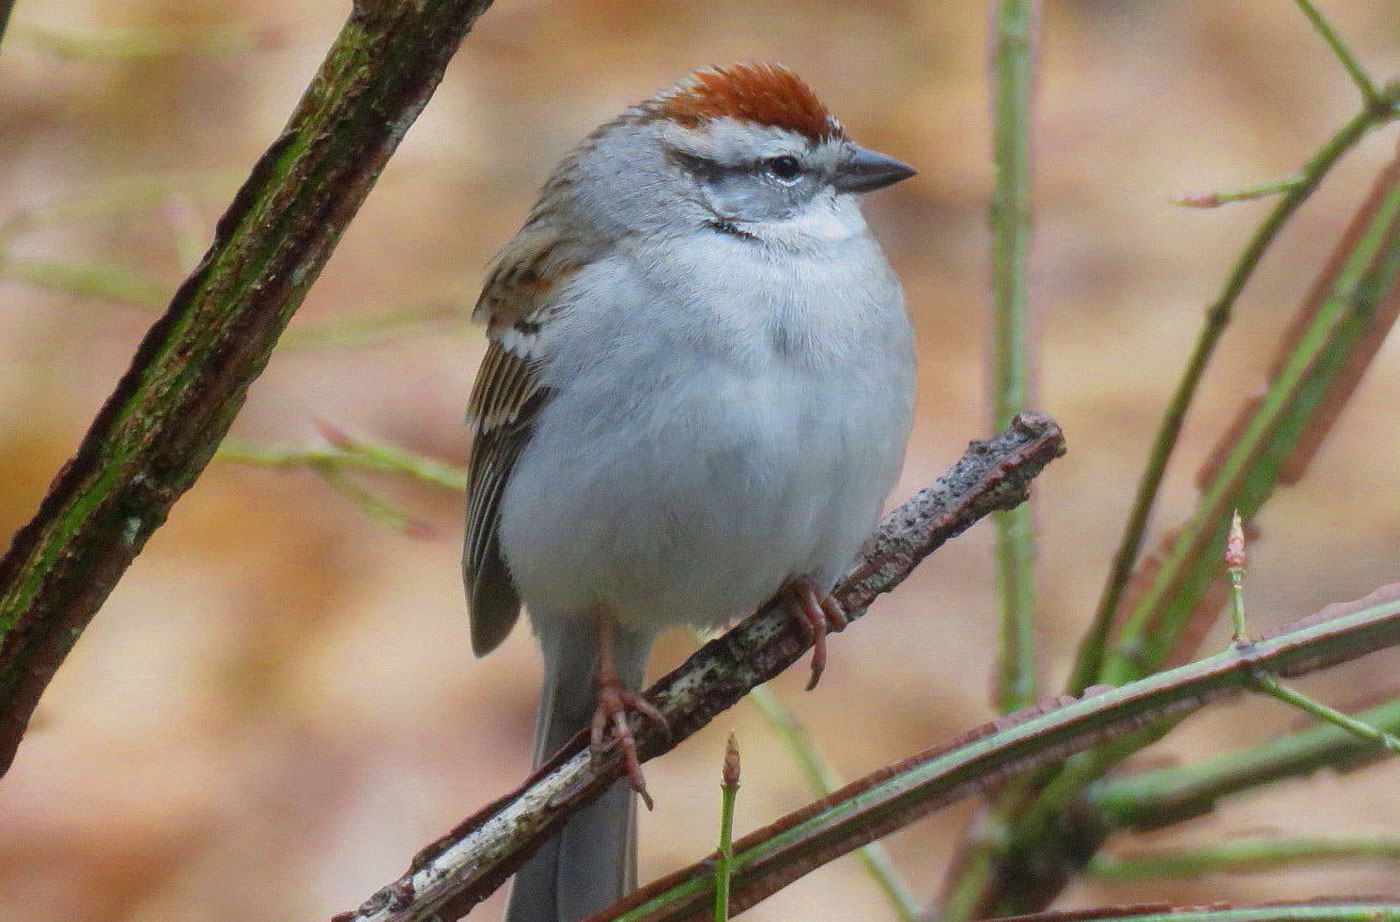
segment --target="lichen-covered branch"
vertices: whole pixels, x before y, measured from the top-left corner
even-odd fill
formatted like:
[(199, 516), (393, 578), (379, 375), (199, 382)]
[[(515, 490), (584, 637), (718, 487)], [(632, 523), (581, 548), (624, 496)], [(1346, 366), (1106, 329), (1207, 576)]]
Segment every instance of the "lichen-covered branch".
[(150, 331), (73, 457), (60, 471), (34, 519), (18, 532), (0, 564), (0, 770), (7, 770), (39, 698), (73, 644), (146, 541), (209, 461), (281, 333), (394, 150), (434, 91), (453, 52), (491, 0), (359, 0), (283, 132), (259, 161), (220, 221), (211, 248)]
[[(496, 889), (570, 814), (600, 796), (623, 772), (617, 756), (594, 766), (586, 749), (586, 733), (580, 733), (520, 786), (420, 852), (404, 875), (372, 896), (359, 909), (336, 916), (337, 922), (424, 922), (459, 918)], [(1027, 499), (1030, 482), (1045, 465), (1065, 451), (1059, 426), (1043, 414), (1021, 414), (1006, 431), (986, 442), (974, 442), (951, 470), (887, 516), (863, 548), (857, 564), (832, 592), (855, 620), (877, 596), (896, 587), (923, 558), (991, 512), (1011, 507)], [(810, 646), (810, 637), (780, 606), (770, 605), (706, 645), (648, 690), (647, 696), (667, 718), (669, 734), (649, 722), (633, 722), (641, 758), (651, 759), (673, 748), (743, 696), (801, 658)]]

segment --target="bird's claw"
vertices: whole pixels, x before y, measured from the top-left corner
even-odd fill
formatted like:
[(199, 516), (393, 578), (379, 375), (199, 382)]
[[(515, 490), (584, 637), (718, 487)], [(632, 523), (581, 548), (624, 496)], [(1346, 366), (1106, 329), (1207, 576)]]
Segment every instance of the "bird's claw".
[(636, 742), (629, 725), (628, 710), (634, 711), (644, 719), (669, 732), (669, 724), (659, 709), (640, 695), (626, 690), (616, 676), (605, 676), (599, 681), (597, 700), (590, 731), (590, 757), (595, 767), (600, 765), (608, 750), (609, 736), (622, 753), (627, 779), (649, 810), (654, 808), (654, 803), (647, 789), (638, 756)]
[(826, 636), (829, 632), (842, 630), (849, 622), (848, 615), (839, 603), (828, 593), (819, 593), (811, 580), (805, 577), (790, 580), (784, 587), (784, 604), (809, 635), (813, 646), (810, 677), (807, 687), (808, 691), (816, 687), (824, 671), (827, 657)]

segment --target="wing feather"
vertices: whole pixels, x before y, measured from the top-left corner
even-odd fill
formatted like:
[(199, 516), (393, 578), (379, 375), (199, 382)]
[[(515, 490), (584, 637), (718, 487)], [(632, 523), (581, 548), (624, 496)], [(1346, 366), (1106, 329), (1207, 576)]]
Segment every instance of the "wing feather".
[(501, 551), (498, 532), (501, 501), (516, 462), (530, 438), (537, 416), (552, 392), (541, 384), (537, 351), (538, 333), (553, 312), (553, 292), (574, 268), (559, 259), (561, 241), (546, 234), (530, 233), (528, 227), (497, 256), (474, 314), (488, 321), (488, 348), (478, 372), (469, 403), (468, 420), (475, 436), (468, 468), (468, 508), (463, 570), (471, 621), (473, 650), (480, 657), (500, 644), (518, 619), (521, 601)]

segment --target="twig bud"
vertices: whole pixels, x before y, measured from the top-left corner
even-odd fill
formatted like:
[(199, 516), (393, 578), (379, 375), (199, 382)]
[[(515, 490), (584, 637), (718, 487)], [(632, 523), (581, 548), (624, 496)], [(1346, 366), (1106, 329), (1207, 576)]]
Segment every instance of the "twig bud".
[(728, 788), (737, 788), (740, 780), (740, 755), (735, 734), (731, 732), (729, 736), (722, 768), (722, 784)]
[(315, 418), (311, 421), (319, 434), (332, 446), (342, 451), (350, 451), (354, 446), (355, 442), (348, 432), (337, 424), (321, 418)]
[(1243, 570), (1246, 564), (1245, 537), (1242, 521), (1239, 511), (1234, 510), (1225, 548), (1224, 561), (1227, 568), (1234, 570)]
[(1223, 204), (1222, 198), (1219, 193), (1213, 192), (1182, 192), (1169, 199), (1170, 203), (1179, 206), (1197, 208), (1215, 208)]

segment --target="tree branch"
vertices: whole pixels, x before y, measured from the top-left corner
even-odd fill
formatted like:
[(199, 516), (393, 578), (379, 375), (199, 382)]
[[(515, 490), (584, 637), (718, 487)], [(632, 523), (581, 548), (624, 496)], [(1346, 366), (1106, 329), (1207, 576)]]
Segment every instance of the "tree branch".
[(34, 519), (17, 533), (0, 568), (0, 773), (8, 768), (38, 700), (71, 647), (139, 551), (212, 456), (281, 333), (393, 151), (432, 94), (450, 57), (490, 0), (359, 1), (283, 132), (258, 162), (218, 225), (213, 245), (140, 346), (129, 369), (96, 418), (75, 455), (60, 471)]
[[(623, 772), (617, 755), (594, 767), (586, 750), (586, 734), (580, 733), (517, 789), (493, 803), (415, 857), (408, 872), (353, 911), (337, 915), (336, 922), (411, 922), (459, 918), (498, 887), (569, 815), (601, 795)], [(832, 592), (855, 621), (878, 595), (896, 587), (923, 558), (994, 510), (1013, 507), (1027, 498), (1030, 482), (1045, 465), (1065, 451), (1059, 426), (1043, 414), (1021, 414), (1007, 431), (986, 442), (973, 442), (955, 467), (887, 516), (866, 544), (858, 563)], [(646, 694), (668, 719), (669, 736), (649, 722), (633, 722), (641, 759), (650, 759), (669, 751), (743, 696), (802, 657), (811, 644), (807, 635), (781, 607), (771, 604), (724, 635), (706, 644), (681, 666), (654, 685)]]
[[(980, 794), (1011, 777), (1162, 720), (1176, 721), (1226, 695), (1254, 689), (1262, 675), (1296, 676), (1348, 661), (1400, 642), (1400, 587), (1397, 583), (1358, 601), (1324, 610), (1256, 643), (1234, 644), (1217, 655), (1116, 688), (1095, 686), (1080, 700), (1066, 696), (980, 727), (966, 736), (881, 769), (734, 843), (735, 871), (731, 883), (731, 906), (735, 913), (749, 907), (815, 868), (954, 802)], [(713, 890), (713, 859), (706, 859), (646, 886), (586, 922), (689, 922), (702, 916)]]

